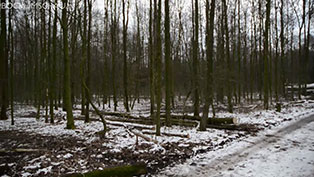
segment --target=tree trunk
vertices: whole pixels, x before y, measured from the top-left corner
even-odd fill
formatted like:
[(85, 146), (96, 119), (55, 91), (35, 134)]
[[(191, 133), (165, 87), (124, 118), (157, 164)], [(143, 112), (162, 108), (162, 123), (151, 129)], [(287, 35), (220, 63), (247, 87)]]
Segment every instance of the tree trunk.
[[(129, 4), (126, 10), (126, 4), (125, 0), (123, 0), (122, 4), (123, 8), (123, 77), (124, 95), (124, 104), (126, 112), (129, 112), (128, 94), (128, 79), (127, 74), (128, 76), (127, 61), (127, 36), (128, 20)], [(129, 3), (128, 1), (127, 3)]]
[(264, 38), (265, 36), (264, 43), (264, 108), (267, 109), (268, 109), (269, 105), (269, 100), (268, 102), (269, 96), (269, 58), (269, 52), (268, 54), (269, 47), (268, 43), (269, 41), (268, 34), (269, 36), (270, 20), (270, 14), (271, 4), (271, 0), (267, 0), (266, 9), (266, 14), (265, 27)]
[[(88, 88), (90, 91), (90, 87), (91, 67), (91, 40), (92, 36), (91, 32), (92, 24), (92, 1), (88, 0), (88, 25), (87, 42), (87, 60), (86, 77), (86, 83), (87, 89), (86, 89), (85, 90), (85, 95), (87, 100), (88, 95), (87, 94), (87, 90)], [(85, 119), (85, 123), (90, 122), (89, 113), (90, 112), (89, 109), (90, 109), (89, 105), (89, 101), (86, 102)], [(85, 62), (84, 63), (85, 65)]]
[(114, 7), (112, 7), (110, 8), (114, 11), (112, 12), (111, 13), (111, 20), (112, 24), (111, 35), (111, 40), (112, 48), (111, 46), (112, 64), (112, 81), (113, 93), (114, 111), (117, 111), (117, 106), (116, 89), (116, 79), (115, 74), (116, 62), (115, 64), (117, 50), (116, 47), (117, 42), (116, 40), (117, 22), (116, 4), (116, 0), (114, 0)]
[[(54, 103), (56, 107), (57, 106), (56, 101), (56, 72), (57, 48), (57, 17), (58, 11), (57, 13), (57, 8), (55, 8), (54, 15), (52, 40), (52, 61), (51, 86), (51, 95), (50, 106), (54, 107), (53, 106)], [(52, 112), (50, 115), (50, 123), (53, 124), (54, 122), (54, 115)], [(59, 3), (58, 2), (58, 0), (55, 0), (55, 4)], [(53, 112), (53, 110), (50, 111)]]
[[(10, 100), (11, 106), (10, 104), (11, 112), (11, 125), (14, 125), (14, 87), (13, 89), (14, 85), (14, 44), (13, 32), (12, 23), (13, 9), (10, 9), (9, 12), (9, 36), (10, 60)], [(12, 3), (12, 0), (9, 0), (10, 3)]]
[(199, 116), (199, 105), (200, 107), (199, 98), (199, 63), (198, 59), (199, 47), (199, 29), (198, 4), (198, 0), (195, 0), (194, 21), (194, 25), (193, 44), (193, 75), (192, 80), (193, 78), (194, 105), (194, 116)]
[(152, 0), (150, 0), (149, 20), (149, 64), (150, 82), (150, 113), (152, 117), (154, 117), (155, 99), (155, 94), (154, 89), (155, 91), (154, 76), (154, 64), (155, 66), (153, 50), (154, 49), (153, 42), (153, 21), (152, 10), (153, 12), (152, 4)]
[(241, 84), (242, 80), (240, 79), (242, 79), (241, 74), (242, 73), (241, 66), (242, 65), (241, 60), (242, 56), (241, 55), (241, 29), (240, 16), (241, 18), (240, 13), (240, 6), (241, 2), (242, 1), (238, 0), (238, 40), (237, 49), (238, 65), (238, 103), (241, 103)]
[(165, 99), (166, 103), (166, 124), (167, 126), (171, 126), (170, 107), (170, 103), (171, 91), (170, 93), (171, 85), (171, 75), (170, 71), (171, 57), (170, 40), (170, 26), (169, 7), (169, 1), (167, 0), (165, 2), (165, 43), (165, 73), (166, 97)]
[[(203, 111), (203, 116), (200, 123), (200, 130), (205, 132), (206, 128), (206, 122), (208, 118), (209, 106), (214, 104), (213, 103), (213, 45), (214, 39), (213, 34), (214, 28), (215, 8), (215, 0), (211, 0), (211, 4), (209, 6), (209, 0), (206, 0), (206, 51), (207, 63), (206, 88), (206, 92), (205, 105)], [(210, 10), (210, 14), (209, 16), (209, 12)]]
[(227, 71), (227, 92), (228, 106), (228, 110), (231, 114), (233, 112), (232, 97), (232, 85), (231, 81), (232, 77), (231, 68), (230, 56), (229, 41), (229, 35), (228, 24), (227, 7), (226, 0), (224, 0), (222, 1), (223, 5), (223, 13), (224, 23), (225, 37), (226, 43), (226, 47)]
[(277, 103), (279, 99), (278, 96), (278, 57), (279, 59), (278, 52), (278, 47), (279, 43), (278, 34), (278, 23), (277, 18), (278, 14), (277, 7), (277, 3), (275, 6), (275, 33), (276, 37), (275, 42), (275, 60), (274, 73), (275, 71), (274, 75), (275, 79), (274, 85), (275, 89), (275, 99), (276, 103)]
[[(0, 97), (1, 95), (0, 102), (1, 109), (0, 118), (1, 120), (5, 120), (8, 119), (7, 114), (6, 116), (7, 104), (6, 100), (7, 90), (7, 84), (8, 78), (6, 77), (7, 63), (8, 58), (7, 57), (6, 52), (7, 48), (6, 44), (7, 42), (6, 19), (6, 10), (5, 8), (1, 8), (1, 25), (0, 44), (0, 83), (1, 81), (0, 88)], [(1, 0), (1, 3), (4, 4), (6, 3), (6, 0)]]
[(155, 57), (156, 65), (156, 103), (157, 107), (156, 114), (156, 135), (159, 136), (160, 136), (160, 118), (161, 100), (162, 102), (161, 93), (161, 88), (162, 86), (161, 84), (162, 60), (161, 56), (162, 57), (161, 30), (161, 0), (158, 1), (157, 9), (156, 30), (156, 59)]
[(66, 128), (69, 129), (75, 129), (72, 110), (71, 95), (71, 87), (70, 64), (70, 60), (68, 50), (68, 24), (67, 9), (68, 1), (66, 0), (62, 0), (63, 4), (62, 15), (62, 21), (63, 39), (63, 43), (64, 63), (64, 80), (65, 78), (64, 85), (64, 98), (67, 115), (67, 124)]
[(284, 26), (284, 15), (283, 11), (284, 7), (284, 0), (281, 0), (280, 15), (280, 26), (281, 24), (280, 30), (281, 28), (280, 37), (281, 46), (280, 65), (280, 81), (281, 87), (280, 85), (282, 95), (285, 97), (286, 97), (285, 82), (286, 78), (285, 77), (285, 67), (284, 63), (285, 57), (285, 38), (284, 33), (285, 35)]

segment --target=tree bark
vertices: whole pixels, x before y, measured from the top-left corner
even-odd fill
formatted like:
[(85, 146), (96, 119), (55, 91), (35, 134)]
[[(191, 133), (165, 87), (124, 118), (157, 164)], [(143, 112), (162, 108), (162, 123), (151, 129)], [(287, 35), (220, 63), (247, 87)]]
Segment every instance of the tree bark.
[(223, 5), (223, 10), (224, 26), (225, 34), (226, 46), (226, 50), (227, 68), (227, 92), (228, 106), (228, 110), (231, 114), (233, 112), (232, 97), (232, 85), (231, 81), (232, 77), (231, 68), (230, 54), (229, 43), (229, 33), (228, 24), (227, 7), (226, 0), (224, 0), (222, 1)]
[(270, 16), (271, 0), (267, 0), (266, 9), (266, 17), (265, 24), (264, 41), (264, 108), (267, 109), (269, 108), (269, 71), (269, 52), (268, 54), (269, 47), (268, 43), (269, 41), (268, 37), (269, 33), (270, 23)]
[[(209, 0), (206, 0), (206, 51), (207, 63), (206, 88), (206, 92), (205, 105), (203, 111), (203, 115), (200, 124), (200, 130), (205, 132), (206, 128), (206, 122), (208, 118), (209, 106), (214, 104), (213, 103), (213, 45), (214, 39), (213, 35), (214, 29), (215, 9), (215, 0), (211, 0), (211, 4), (209, 6)], [(209, 16), (209, 12), (210, 10), (210, 14)]]
[(123, 77), (124, 95), (124, 105), (126, 112), (128, 112), (130, 111), (129, 107), (128, 98), (128, 74), (127, 57), (127, 39), (128, 21), (129, 3), (128, 1), (128, 6), (126, 10), (126, 4), (125, 0), (122, 1), (123, 13)]
[(167, 0), (165, 0), (165, 25), (164, 23), (165, 29), (165, 72), (166, 98), (165, 97), (166, 105), (166, 126), (171, 126), (170, 106), (170, 102), (171, 92), (170, 93), (171, 85), (171, 75), (170, 71), (171, 57), (170, 39), (170, 26), (169, 7), (169, 1)]
[(155, 58), (156, 64), (156, 103), (157, 107), (156, 114), (156, 135), (159, 136), (160, 136), (160, 126), (161, 128), (160, 122), (160, 118), (161, 100), (162, 102), (161, 93), (161, 87), (162, 87), (161, 83), (162, 61), (162, 57), (161, 30), (161, 0), (158, 1), (157, 10), (157, 19), (155, 20), (156, 24), (156, 54)]
[(194, 105), (194, 116), (199, 116), (199, 105), (200, 107), (199, 98), (199, 63), (198, 59), (199, 47), (199, 27), (198, 4), (198, 0), (193, 0), (195, 1), (194, 20), (194, 25), (193, 44), (193, 78)]
[[(0, 89), (0, 97), (1, 95), (0, 102), (1, 109), (0, 118), (1, 120), (5, 120), (8, 119), (7, 114), (6, 116), (7, 107), (7, 103), (6, 99), (7, 95), (7, 85), (8, 79), (6, 76), (7, 65), (7, 61), (8, 59), (6, 54), (7, 46), (6, 47), (7, 39), (7, 32), (6, 27), (7, 29), (6, 20), (6, 10), (5, 8), (1, 8), (1, 25), (0, 44)], [(1, 3), (4, 4), (6, 3), (6, 0), (1, 0)]]
[(72, 110), (71, 95), (71, 87), (70, 64), (70, 60), (68, 50), (68, 20), (67, 13), (68, 0), (62, 0), (63, 4), (62, 15), (62, 21), (63, 39), (63, 43), (64, 63), (64, 80), (65, 78), (64, 85), (64, 98), (67, 115), (67, 124), (66, 128), (69, 129), (75, 129)]

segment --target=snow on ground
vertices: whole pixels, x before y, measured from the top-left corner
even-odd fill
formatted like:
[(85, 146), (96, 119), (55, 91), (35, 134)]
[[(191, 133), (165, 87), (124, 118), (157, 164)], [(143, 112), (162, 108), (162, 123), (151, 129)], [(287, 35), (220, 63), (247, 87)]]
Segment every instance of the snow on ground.
[[(65, 129), (66, 120), (56, 120), (57, 123), (53, 125), (45, 123), (43, 117), (39, 120), (28, 118), (16, 118), (14, 126), (10, 125), (10, 120), (0, 121), (0, 126), (1, 130), (16, 130), (29, 132), (43, 135), (60, 136), (73, 136), (91, 142), (98, 138), (95, 134), (103, 129), (101, 122), (92, 122), (87, 124), (80, 120), (75, 120), (76, 130), (69, 130)], [(237, 113), (239, 112), (232, 113), (218, 112), (215, 116), (220, 118), (227, 117), (234, 117), (238, 118), (239, 123), (245, 123), (260, 124), (264, 126), (275, 126), (286, 120), (295, 120), (302, 116), (305, 116), (314, 113), (314, 102), (305, 100), (291, 104), (292, 103), (284, 103), (281, 113), (274, 110), (267, 110), (248, 111), (248, 113)], [(200, 132), (195, 128), (185, 128), (174, 126), (172, 128), (162, 127), (161, 132), (180, 134), (185, 134), (190, 135), (188, 139), (179, 137), (165, 136), (158, 137), (151, 135), (146, 135), (156, 140), (161, 144), (169, 142), (180, 142), (182, 147), (191, 143), (197, 143), (205, 141), (210, 141), (215, 144), (218, 144), (227, 137), (222, 130), (209, 129), (205, 132)], [(134, 145), (136, 141), (136, 137), (131, 137), (124, 127), (112, 126), (108, 126), (113, 129), (107, 134), (107, 138), (110, 139), (110, 143), (106, 144), (107, 147), (111, 147), (116, 150), (117, 150)], [(30, 106), (20, 108), (16, 110), (16, 115), (21, 115), (31, 111), (36, 111), (36, 109)], [(138, 112), (142, 109), (146, 109), (148, 103), (144, 102), (141, 105), (135, 104), (135, 111), (131, 111), (133, 115), (138, 115)], [(65, 112), (60, 109), (54, 112), (55, 114), (65, 118)], [(78, 115), (81, 113), (77, 110), (75, 110), (73, 115)], [(136, 125), (131, 123), (122, 123), (128, 126)], [(140, 125), (144, 127), (154, 127), (152, 126)], [(44, 110), (40, 113), (44, 116)], [(123, 106), (119, 106), (121, 110)]]
[(237, 163), (234, 170), (225, 171), (220, 175), (225, 176), (249, 176), (260, 177), (271, 176), (282, 177), (303, 176), (307, 177), (314, 176), (314, 122), (313, 122), (300, 129), (299, 129), (294, 132), (283, 137), (280, 141), (272, 143), (269, 147), (259, 150), (248, 157), (248, 159), (242, 162)]
[[(138, 138), (138, 142), (136, 137), (126, 130), (133, 125), (141, 126), (149, 128), (154, 128), (151, 126), (129, 123), (120, 123), (125, 125), (125, 127), (109, 125), (110, 130), (106, 135), (107, 141), (101, 145), (113, 153), (118, 153), (125, 149), (131, 150), (134, 154), (149, 153), (166, 153), (165, 145), (174, 143), (178, 146), (178, 152), (180, 148), (191, 148), (194, 154), (198, 154), (190, 159), (184, 164), (179, 165), (173, 168), (168, 168), (160, 174), (168, 174), (170, 170), (172, 174), (185, 174), (198, 166), (208, 163), (207, 159), (216, 159), (224, 155), (225, 151), (234, 152), (239, 148), (251, 144), (245, 140), (252, 137), (243, 132), (218, 130), (214, 129), (209, 129), (205, 132), (200, 132), (195, 128), (187, 128), (175, 126), (170, 128), (162, 127), (161, 132), (164, 133), (181, 134), (188, 135), (190, 138), (184, 138), (173, 136), (163, 136), (157, 137), (153, 135), (145, 135), (151, 138), (158, 141), (158, 145)], [(15, 110), (16, 117), (14, 126), (10, 125), (11, 120), (0, 121), (0, 130), (15, 130), (48, 136), (67, 137), (74, 137), (80, 139), (87, 145), (99, 140), (97, 133), (103, 129), (101, 122), (92, 122), (87, 124), (80, 120), (75, 120), (76, 130), (69, 130), (65, 129), (66, 123), (66, 113), (60, 109), (54, 111), (58, 118), (53, 125), (46, 123), (44, 118), (45, 112), (41, 111), (42, 117), (37, 121), (34, 115), (25, 117), (26, 114), (37, 112), (34, 107), (22, 105)], [(236, 111), (232, 114), (223, 112), (218, 112), (215, 117), (236, 117), (240, 123), (247, 123), (258, 124), (262, 127), (270, 128), (258, 134), (259, 136), (272, 131), (272, 128), (277, 126), (281, 127), (287, 125), (288, 122), (294, 122), (303, 117), (314, 113), (314, 101), (303, 100), (298, 102), (284, 102), (280, 113), (273, 110), (268, 110), (254, 109), (254, 106), (247, 106), (246, 111), (242, 112)], [(131, 114), (135, 116), (148, 116), (149, 108), (149, 102), (143, 100), (141, 104), (136, 104)], [(47, 174), (51, 169), (51, 165), (38, 170), (38, 174)], [(136, 143), (145, 143), (149, 145), (146, 149), (136, 149)], [(204, 155), (196, 153), (200, 150), (208, 148), (212, 148), (210, 152)], [(23, 167), (26, 169), (36, 166), (40, 162), (30, 161), (28, 166)], [(226, 145), (222, 145), (226, 148), (221, 149), (221, 144), (225, 144), (229, 139), (234, 140), (231, 144), (232, 149)], [(74, 117), (79, 117), (81, 111), (73, 110)], [(62, 154), (63, 158), (71, 158), (72, 154)], [(103, 158), (98, 154), (92, 154), (93, 158)], [(123, 112), (123, 105), (119, 105), (118, 110)], [(112, 112), (113, 107), (105, 109)], [(84, 165), (86, 161), (81, 162)], [(251, 164), (258, 163), (254, 161)]]
[[(163, 169), (157, 176), (228, 176), (232, 177), (243, 176), (280, 177), (285, 177), (304, 176), (309, 177), (314, 175), (314, 122), (309, 123), (301, 128), (282, 136), (279, 135), (287, 127), (297, 124), (301, 120), (310, 115), (312, 120), (314, 119), (313, 113), (314, 115), (313, 109), (305, 110), (301, 109), (297, 110), (293, 108), (289, 111), (292, 114), (280, 115), (284, 117), (288, 116), (294, 120), (288, 122), (284, 122), (277, 126), (258, 133), (257, 136), (250, 136), (242, 137), (224, 146), (224, 148), (219, 147), (207, 153), (197, 155), (183, 163)], [(270, 117), (274, 117), (274, 115), (262, 112)], [(307, 103), (308, 108), (312, 107)], [(266, 120), (267, 116), (263, 119)]]

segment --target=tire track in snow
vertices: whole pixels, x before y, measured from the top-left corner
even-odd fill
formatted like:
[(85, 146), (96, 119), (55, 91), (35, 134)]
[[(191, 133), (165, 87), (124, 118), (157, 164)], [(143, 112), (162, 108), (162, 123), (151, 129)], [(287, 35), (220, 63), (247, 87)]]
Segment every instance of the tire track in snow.
[(188, 174), (184, 175), (173, 175), (176, 176), (208, 176), (206, 175), (215, 176), (224, 176), (220, 173), (227, 170), (233, 170), (236, 164), (246, 160), (251, 155), (257, 152), (261, 149), (263, 149), (277, 142), (282, 139), (285, 135), (290, 134), (308, 124), (314, 121), (314, 114), (309, 116), (301, 119), (293, 123), (278, 130), (271, 134), (267, 134), (263, 137), (258, 140), (253, 142), (242, 140), (250, 143), (250, 144), (232, 153), (219, 157), (216, 159), (205, 165), (189, 170)]

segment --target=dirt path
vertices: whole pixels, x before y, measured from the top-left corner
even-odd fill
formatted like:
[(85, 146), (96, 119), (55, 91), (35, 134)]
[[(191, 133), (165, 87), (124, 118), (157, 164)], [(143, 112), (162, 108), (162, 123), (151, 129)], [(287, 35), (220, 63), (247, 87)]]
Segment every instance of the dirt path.
[[(285, 169), (287, 165), (289, 166), (294, 166), (294, 159), (291, 159), (293, 164), (287, 164), (289, 162), (284, 162), (284, 156), (289, 156), (288, 152), (296, 146), (303, 147), (298, 149), (299, 156), (295, 158), (301, 158), (300, 156), (304, 155), (303, 159), (308, 157), (304, 154), (304, 150), (309, 150), (311, 157), (307, 163), (314, 171), (314, 143), (311, 139), (307, 138), (312, 135), (314, 131), (313, 124), (314, 126), (314, 115), (301, 119), (289, 125), (267, 134), (262, 137), (248, 138), (243, 139), (235, 144), (215, 152), (211, 152), (206, 155), (197, 157), (186, 164), (180, 166), (176, 169), (170, 169), (160, 176), (178, 176), (239, 176), (243, 175), (248, 176), (257, 176), (260, 174), (249, 174), (253, 171), (248, 168), (257, 168), (259, 172), (262, 168), (257, 166), (265, 166), (265, 163), (269, 163), (271, 158), (267, 158), (277, 152), (277, 156), (281, 154), (283, 158), (279, 157), (272, 157), (273, 161), (277, 160), (277, 163), (286, 163)], [(310, 129), (307, 136), (305, 129)], [(293, 174), (290, 176), (300, 176), (300, 174)], [(304, 149), (305, 146), (310, 146), (310, 149)], [(283, 144), (287, 144), (287, 147), (282, 148)], [(278, 171), (276, 176), (283, 174)], [(308, 139), (308, 141), (302, 141), (302, 139)], [(298, 135), (304, 135), (299, 138)], [(255, 167), (251, 165), (255, 163)], [(311, 127), (306, 126), (310, 124)], [(256, 161), (262, 161), (257, 163)], [(282, 170), (281, 168), (276, 170)], [(241, 171), (238, 174), (237, 171)]]

